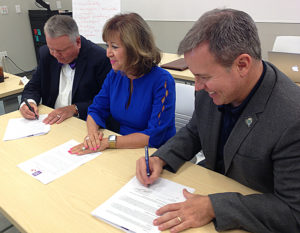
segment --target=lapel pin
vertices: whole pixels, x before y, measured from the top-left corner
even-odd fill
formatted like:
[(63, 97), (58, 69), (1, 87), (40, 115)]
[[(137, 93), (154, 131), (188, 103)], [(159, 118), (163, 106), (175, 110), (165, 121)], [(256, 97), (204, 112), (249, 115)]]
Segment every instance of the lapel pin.
[(245, 122), (249, 128), (250, 128), (253, 122), (253, 119), (250, 117), (246, 119)]

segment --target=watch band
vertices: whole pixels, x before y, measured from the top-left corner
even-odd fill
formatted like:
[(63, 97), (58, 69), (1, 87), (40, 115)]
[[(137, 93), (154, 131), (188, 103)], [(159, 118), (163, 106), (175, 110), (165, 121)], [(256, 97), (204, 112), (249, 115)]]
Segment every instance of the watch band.
[(78, 107), (74, 104), (73, 104), (75, 109), (75, 113), (74, 116), (78, 117), (79, 115)]
[(116, 146), (117, 136), (115, 135), (109, 135), (108, 138), (109, 148), (113, 149), (117, 147)]

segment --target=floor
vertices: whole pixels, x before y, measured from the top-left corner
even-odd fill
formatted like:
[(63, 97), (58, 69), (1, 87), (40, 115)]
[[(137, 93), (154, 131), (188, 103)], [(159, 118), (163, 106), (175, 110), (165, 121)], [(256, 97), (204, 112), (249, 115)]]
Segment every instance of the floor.
[(20, 233), (6, 218), (0, 213), (0, 233)]
[(5, 98), (0, 100), (0, 115), (14, 111), (18, 110), (21, 98), (21, 95), (15, 96), (17, 95), (10, 97), (5, 97)]

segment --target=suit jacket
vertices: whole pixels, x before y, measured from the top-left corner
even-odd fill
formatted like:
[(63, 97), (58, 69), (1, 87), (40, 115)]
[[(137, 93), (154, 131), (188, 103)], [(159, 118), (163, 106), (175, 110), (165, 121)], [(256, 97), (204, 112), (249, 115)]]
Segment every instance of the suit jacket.
[[(107, 73), (110, 71), (111, 67), (109, 60), (106, 56), (106, 53), (104, 49), (81, 36), (81, 46), (79, 54), (77, 58), (72, 93), (72, 104), (76, 105), (81, 119), (85, 120), (87, 116), (87, 108), (92, 102), (94, 97), (100, 90)], [(34, 99), (38, 105), (41, 99), (44, 105), (54, 108), (55, 103), (59, 92), (59, 86), (61, 66), (56, 59), (51, 55), (47, 46), (45, 45), (40, 48), (40, 57), (38, 66), (32, 78), (25, 87), (22, 96), (22, 103), (24, 98)]]
[[(272, 65), (267, 63), (266, 73), (261, 84), (246, 106), (234, 127), (224, 147), (224, 153), (225, 175), (237, 181), (262, 193), (263, 194), (243, 195), (236, 193), (222, 193), (209, 195), (216, 215), (214, 222), (215, 226), (218, 231), (241, 228), (251, 232), (259, 232), (263, 233), (272, 232), (300, 232), (300, 88)], [(216, 169), (217, 149), (221, 119), (221, 113), (205, 91), (200, 91), (195, 93), (195, 110), (189, 123), (183, 128), (154, 154), (164, 160), (171, 170), (176, 171), (185, 161), (189, 160), (202, 149), (206, 159), (206, 167), (212, 170)]]

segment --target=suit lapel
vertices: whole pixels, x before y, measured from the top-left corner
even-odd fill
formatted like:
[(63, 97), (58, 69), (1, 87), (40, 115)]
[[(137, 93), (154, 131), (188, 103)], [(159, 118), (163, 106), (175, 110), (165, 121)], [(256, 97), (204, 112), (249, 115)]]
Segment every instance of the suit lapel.
[(81, 61), (83, 59), (78, 59), (77, 62), (75, 72), (73, 84), (72, 91), (72, 99), (74, 99), (74, 96), (79, 86), (80, 80), (85, 76), (83, 75), (86, 65), (86, 63)]
[(204, 138), (203, 145), (204, 143), (203, 148), (206, 148), (206, 151), (204, 151), (204, 154), (209, 156), (206, 156), (206, 161), (207, 167), (211, 169), (215, 169), (216, 162), (217, 156), (217, 151), (218, 145), (219, 135), (221, 120), (221, 113), (211, 100), (210, 105), (214, 105), (209, 108), (210, 113), (209, 111), (207, 126), (207, 130), (205, 131), (207, 135), (207, 137), (202, 137)]
[(260, 86), (256, 91), (254, 95), (250, 100), (233, 129), (225, 145), (224, 150), (224, 156), (225, 174), (226, 174), (231, 165), (232, 161), (238, 150), (240, 146), (247, 136), (259, 121), (259, 114), (264, 111), (269, 98), (273, 90), (276, 81), (273, 72), (274, 72), (267, 64), (265, 76)]
[(81, 78), (84, 78), (84, 75), (83, 75), (86, 68), (87, 62), (87, 53), (85, 48), (86, 46), (86, 42), (84, 38), (82, 36), (81, 39), (81, 48), (79, 54), (77, 58), (75, 72), (73, 84), (72, 91), (72, 101), (79, 86)]
[(52, 66), (51, 70), (51, 81), (53, 85), (53, 87), (51, 89), (52, 94), (50, 96), (49, 94), (50, 102), (50, 106), (54, 107), (55, 105), (56, 100), (59, 92), (60, 76), (61, 67), (57, 62), (55, 59), (55, 65)]
[(252, 113), (248, 115), (241, 114), (244, 115), (240, 117), (233, 129), (224, 147), (224, 155), (225, 175), (228, 170), (230, 166), (234, 156), (236, 153), (241, 144), (254, 127), (258, 120), (258, 116), (254, 113)]

